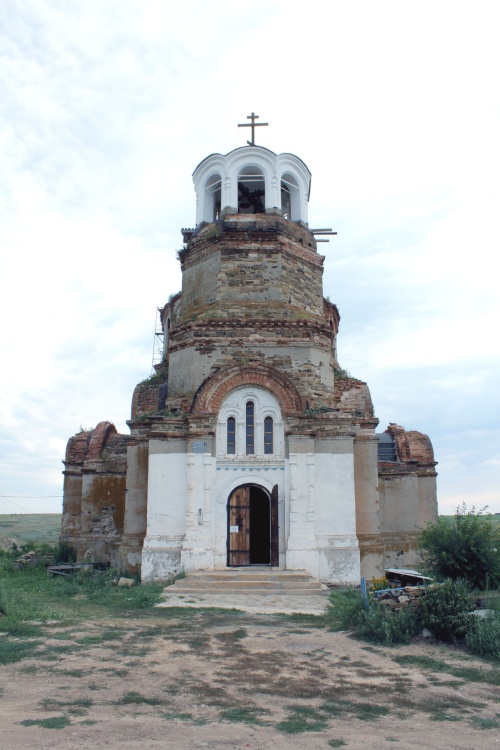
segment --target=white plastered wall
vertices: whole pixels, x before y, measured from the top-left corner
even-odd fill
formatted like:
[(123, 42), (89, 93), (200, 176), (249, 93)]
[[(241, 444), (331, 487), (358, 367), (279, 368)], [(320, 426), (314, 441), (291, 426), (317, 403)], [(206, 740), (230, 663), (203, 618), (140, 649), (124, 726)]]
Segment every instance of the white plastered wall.
[(186, 529), (187, 497), (186, 475), (187, 463), (187, 455), (185, 451), (185, 441), (178, 440), (167, 442), (151, 440), (149, 449), (147, 530), (143, 548), (141, 576), (143, 580), (166, 579), (175, 575), (181, 568), (181, 559), (180, 552)]
[(290, 527), (285, 566), (292, 569), (304, 569), (324, 581), (355, 584), (359, 583), (360, 573), (359, 552), (356, 531), (354, 485), (354, 469), (352, 439), (318, 441), (308, 438), (295, 438), (290, 439), (289, 469)]

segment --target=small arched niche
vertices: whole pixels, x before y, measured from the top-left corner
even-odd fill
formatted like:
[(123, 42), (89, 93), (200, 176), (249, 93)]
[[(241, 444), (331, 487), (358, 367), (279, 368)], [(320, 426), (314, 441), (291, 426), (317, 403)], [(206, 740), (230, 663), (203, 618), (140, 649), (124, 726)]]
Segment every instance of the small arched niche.
[(238, 213), (249, 214), (256, 214), (265, 213), (265, 179), (264, 174), (260, 168), (251, 165), (243, 167), (238, 175)]
[(204, 206), (205, 220), (209, 222), (215, 221), (219, 218), (221, 209), (221, 186), (222, 182), (220, 174), (213, 174), (206, 181), (204, 192)]

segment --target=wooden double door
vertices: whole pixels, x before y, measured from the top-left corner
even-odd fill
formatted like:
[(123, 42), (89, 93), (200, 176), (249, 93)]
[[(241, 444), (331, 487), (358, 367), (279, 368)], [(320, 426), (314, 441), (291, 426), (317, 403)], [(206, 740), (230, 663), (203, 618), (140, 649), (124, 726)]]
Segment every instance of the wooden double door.
[(270, 495), (263, 489), (254, 485), (244, 485), (235, 489), (229, 497), (227, 509), (228, 525), (227, 543), (228, 559), (227, 566), (272, 565), (279, 566), (278, 525), (278, 486), (275, 485)]

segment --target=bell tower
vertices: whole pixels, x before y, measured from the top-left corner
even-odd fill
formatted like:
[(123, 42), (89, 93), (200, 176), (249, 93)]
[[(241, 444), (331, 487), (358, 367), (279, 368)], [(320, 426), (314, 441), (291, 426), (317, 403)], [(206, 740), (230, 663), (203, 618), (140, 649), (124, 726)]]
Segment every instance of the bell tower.
[(236, 149), (226, 155), (212, 154), (200, 163), (193, 174), (197, 205), (197, 227), (192, 230), (183, 230), (186, 245), (179, 253), (182, 270), (182, 293), (163, 309), (165, 359), (168, 363), (168, 399), (185, 409), (193, 407), (193, 399), (204, 382), (222, 367), (253, 363), (265, 364), (287, 376), (299, 394), (303, 408), (332, 405), (336, 339), (339, 318), (336, 307), (323, 298), (322, 279), (324, 257), (318, 254), (315, 236), (308, 230), (307, 215), (311, 176), (305, 164), (293, 154), (276, 154), (263, 147), (251, 145)]
[(307, 227), (307, 212), (310, 189), (311, 175), (306, 165), (297, 157), (291, 154), (283, 154), (277, 155), (265, 148), (253, 145), (236, 149), (225, 156), (218, 154), (212, 154), (202, 161), (194, 171), (193, 178), (197, 199), (197, 224), (215, 222), (219, 217), (234, 214), (275, 214), (301, 225)]

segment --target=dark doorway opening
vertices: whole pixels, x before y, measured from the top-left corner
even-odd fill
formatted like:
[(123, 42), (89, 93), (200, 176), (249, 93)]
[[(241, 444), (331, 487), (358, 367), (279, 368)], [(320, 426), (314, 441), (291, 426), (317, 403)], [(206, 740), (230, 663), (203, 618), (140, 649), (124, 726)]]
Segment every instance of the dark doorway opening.
[(250, 565), (270, 565), (270, 500), (267, 494), (258, 488), (252, 487), (250, 493)]
[(266, 491), (254, 485), (240, 486), (230, 494), (227, 508), (228, 512), (228, 566), (271, 565), (278, 565), (277, 487), (270, 497)]

